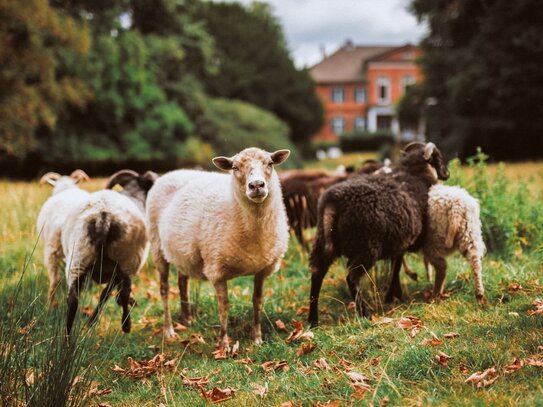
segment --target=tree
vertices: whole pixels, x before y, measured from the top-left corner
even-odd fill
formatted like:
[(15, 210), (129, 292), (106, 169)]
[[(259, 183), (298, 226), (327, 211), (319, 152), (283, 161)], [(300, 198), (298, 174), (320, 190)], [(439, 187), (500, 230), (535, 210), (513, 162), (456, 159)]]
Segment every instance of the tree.
[(427, 22), (430, 30), (421, 45), (424, 53), (421, 62), (425, 77), (423, 94), (437, 99), (437, 104), (429, 108), (428, 121), (429, 137), (443, 145), (450, 152), (463, 156), (472, 155), (478, 145), (494, 159), (543, 158), (543, 94), (540, 89), (543, 84), (543, 73), (539, 61), (543, 60), (543, 11), (538, 0), (520, 0), (516, 1), (498, 0), (413, 0), (411, 8), (420, 20)]
[(90, 48), (90, 36), (87, 28), (59, 10), (52, 8), (47, 0), (28, 0), (20, 1), (0, 0), (0, 154), (5, 155), (23, 156), (37, 147), (35, 132), (37, 128), (54, 129), (60, 112), (68, 105), (83, 106), (92, 95), (87, 85), (63, 61), (68, 60), (81, 61)]
[(243, 100), (275, 113), (280, 118), (289, 125), (291, 139), (299, 145), (305, 143), (323, 124), (323, 112), (322, 107), (315, 93), (315, 86), (307, 70), (297, 70), (290, 57), (280, 25), (271, 14), (268, 6), (263, 3), (255, 2), (247, 8), (237, 3), (225, 3), (203, 2), (197, 16), (203, 20), (208, 31), (215, 39), (216, 54), (215, 63), (218, 69), (218, 74), (202, 72), (201, 77), (207, 92), (213, 96)]

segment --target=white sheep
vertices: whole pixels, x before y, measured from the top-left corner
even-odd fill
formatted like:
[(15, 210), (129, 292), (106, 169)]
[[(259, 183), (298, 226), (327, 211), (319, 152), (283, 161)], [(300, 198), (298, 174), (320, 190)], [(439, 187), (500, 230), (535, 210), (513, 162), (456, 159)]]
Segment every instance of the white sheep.
[(220, 169), (230, 172), (229, 175), (211, 172), (188, 170), (173, 171), (158, 179), (148, 196), (147, 212), (152, 254), (160, 279), (160, 287), (164, 310), (164, 334), (169, 337), (174, 335), (168, 299), (169, 291), (168, 277), (170, 264), (177, 266), (179, 274), (178, 281), (181, 300), (181, 322), (190, 323), (189, 290), (189, 278), (208, 280), (213, 284), (217, 294), (220, 324), (219, 345), (228, 348), (227, 321), (228, 311), (227, 280), (243, 275), (254, 275), (254, 289), (253, 298), (254, 320), (253, 332), (255, 343), (262, 343), (260, 318), (264, 279), (278, 269), (282, 258), (287, 249), (289, 236), (286, 212), (283, 204), (280, 183), (274, 167), (285, 161), (291, 153), (287, 150), (280, 150), (272, 153), (256, 148), (248, 148), (230, 158), (217, 156), (212, 162)]
[(428, 213), (428, 225), (426, 237), (422, 250), (427, 272), (429, 277), (429, 264), (435, 268), (436, 272), (434, 290), (434, 296), (442, 296), (446, 274), (447, 263), (445, 258), (454, 252), (460, 252), (470, 263), (475, 282), (475, 295), (479, 303), (484, 303), (484, 290), (482, 278), (482, 259), (486, 249), (482, 237), (479, 202), (464, 189), (456, 186), (435, 185), (429, 190)]
[[(146, 193), (153, 183), (155, 175), (147, 173), (148, 180), (136, 173), (124, 170), (109, 178), (108, 189), (117, 184), (129, 184), (132, 176), (133, 182), (142, 187), (126, 188), (120, 193), (110, 190), (104, 190), (85, 195), (80, 199), (67, 205), (61, 198), (57, 202), (64, 205), (62, 215), (54, 209), (40, 212), (38, 224), (46, 228), (51, 224), (59, 224), (58, 218), (63, 219), (58, 231), (58, 240), (45, 242), (46, 246), (55, 246), (55, 253), (62, 253), (66, 261), (65, 273), (68, 286), (68, 307), (67, 332), (70, 333), (77, 310), (80, 292), (86, 279), (90, 277), (98, 283), (107, 283), (106, 288), (102, 291), (98, 305), (89, 322), (94, 322), (113, 288), (119, 287), (118, 302), (123, 309), (122, 326), (123, 332), (129, 332), (131, 327), (129, 310), (131, 286), (132, 279), (143, 265), (148, 253), (148, 246), (144, 212), (144, 205)], [(51, 282), (56, 284), (50, 288), (51, 295), (59, 281), (58, 267), (48, 270)]]

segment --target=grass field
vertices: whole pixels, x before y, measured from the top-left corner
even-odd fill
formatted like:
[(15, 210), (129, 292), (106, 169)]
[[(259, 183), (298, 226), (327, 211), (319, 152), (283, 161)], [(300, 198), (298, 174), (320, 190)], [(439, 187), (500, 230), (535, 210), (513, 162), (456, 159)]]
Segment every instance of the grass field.
[[(120, 329), (120, 308), (110, 299), (95, 329), (80, 328), (78, 344), (66, 345), (63, 340), (65, 286), (59, 291), (60, 306), (46, 309), (47, 275), (42, 259), (42, 245), (34, 227), (39, 208), (51, 191), (34, 183), (0, 182), (3, 203), (0, 215), (0, 400), (2, 405), (54, 405), (51, 394), (59, 394), (61, 386), (84, 389), (71, 395), (71, 404), (126, 406), (205, 406), (205, 397), (226, 400), (223, 405), (280, 405), (289, 401), (296, 405), (543, 405), (543, 315), (532, 312), (536, 298), (543, 298), (543, 246), (522, 236), (512, 256), (492, 252), (484, 259), (484, 279), (488, 303), (483, 309), (476, 304), (469, 265), (459, 256), (450, 257), (446, 289), (450, 296), (437, 304), (426, 300), (433, 283), (426, 281), (420, 259), (414, 254), (407, 259), (420, 276), (416, 283), (401, 275), (405, 301), (387, 306), (379, 300), (388, 283), (383, 263), (363, 282), (369, 303), (375, 311), (376, 321), (358, 318), (350, 307), (343, 263), (335, 264), (325, 279), (321, 300), (321, 327), (297, 340), (286, 342), (294, 320), (306, 323), (309, 286), (307, 255), (293, 239), (281, 270), (266, 281), (263, 324), (264, 344), (256, 348), (251, 342), (252, 304), (252, 279), (243, 277), (229, 282), (230, 308), (229, 331), (234, 341), (239, 341), (238, 356), (216, 360), (214, 343), (218, 330), (218, 309), (212, 287), (206, 282), (193, 282), (191, 294), (197, 320), (174, 341), (165, 340), (161, 334), (162, 316), (158, 284), (149, 261), (134, 283), (133, 331), (124, 335)], [(521, 181), (529, 187), (524, 199), (532, 204), (525, 212), (511, 214), (511, 223), (517, 225), (521, 216), (532, 219), (542, 198), (543, 164), (507, 165), (508, 187), (514, 188)], [(93, 284), (81, 298), (83, 312), (96, 304), (100, 289)], [(480, 387), (464, 382), (471, 374), (495, 367)], [(171, 302), (175, 315), (179, 308), (176, 273), (171, 273)], [(469, 183), (477, 179), (477, 168), (472, 168), (455, 177)], [(84, 185), (89, 190), (101, 188), (103, 180)], [(492, 167), (485, 170), (491, 181), (498, 170)], [(287, 332), (278, 328), (276, 320), (284, 321)], [(63, 352), (76, 359), (73, 366)], [(501, 214), (496, 222), (509, 222)], [(221, 393), (213, 388), (234, 390)], [(67, 378), (60, 373), (70, 370)]]

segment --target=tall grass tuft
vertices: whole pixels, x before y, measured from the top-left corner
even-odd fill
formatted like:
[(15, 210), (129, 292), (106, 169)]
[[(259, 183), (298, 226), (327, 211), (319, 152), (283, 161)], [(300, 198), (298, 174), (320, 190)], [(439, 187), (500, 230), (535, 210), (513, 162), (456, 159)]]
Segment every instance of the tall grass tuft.
[(28, 265), (28, 261), (15, 287), (5, 289), (0, 297), (1, 308), (5, 310), (0, 317), (0, 404), (8, 406), (47, 406), (82, 405), (88, 396), (91, 385), (89, 372), (86, 366), (97, 339), (92, 330), (82, 326), (78, 320), (68, 338), (65, 333), (66, 310), (63, 306), (47, 308), (44, 299), (44, 294), (39, 292), (35, 276), (24, 275)]
[(465, 188), (480, 201), (483, 235), (488, 251), (503, 258), (509, 258), (523, 250), (540, 249), (543, 243), (543, 237), (540, 232), (543, 227), (543, 207), (541, 203), (543, 197), (540, 190), (531, 191), (525, 180), (510, 181), (507, 177), (504, 163), (499, 164), (495, 172), (491, 172), (487, 164), (488, 157), (479, 149), (476, 155), (468, 159), (468, 168), (463, 168), (458, 160), (453, 160), (449, 165), (451, 176), (447, 184), (452, 185), (459, 185)]

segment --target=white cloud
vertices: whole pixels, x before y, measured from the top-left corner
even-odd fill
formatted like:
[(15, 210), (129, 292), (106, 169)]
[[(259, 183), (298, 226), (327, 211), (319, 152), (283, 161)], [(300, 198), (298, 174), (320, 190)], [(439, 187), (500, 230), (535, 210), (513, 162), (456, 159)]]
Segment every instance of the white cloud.
[[(356, 44), (403, 44), (407, 42), (417, 43), (426, 31), (425, 27), (418, 25), (415, 17), (406, 10), (410, 0), (268, 0), (274, 14), (282, 24), (293, 57), (297, 66), (311, 66), (321, 59), (320, 46), (324, 46), (328, 55), (344, 43), (346, 39), (350, 39)], [(244, 4), (250, 4), (252, 0), (240, 0)]]

